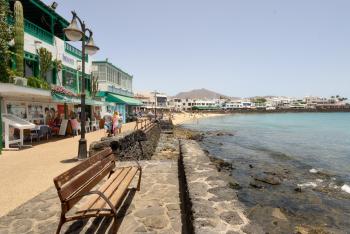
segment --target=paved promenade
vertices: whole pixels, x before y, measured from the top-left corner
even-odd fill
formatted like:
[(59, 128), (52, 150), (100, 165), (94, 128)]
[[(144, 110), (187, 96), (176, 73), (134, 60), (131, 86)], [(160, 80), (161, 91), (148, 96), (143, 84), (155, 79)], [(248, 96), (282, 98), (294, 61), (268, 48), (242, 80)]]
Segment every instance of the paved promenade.
[[(140, 163), (143, 169), (141, 184), (141, 189), (139, 192), (133, 189), (136, 185), (137, 179), (134, 180), (127, 195), (122, 207), (118, 211), (119, 218), (118, 223), (118, 233), (150, 233), (169, 234), (182, 232), (182, 219), (180, 205), (178, 170), (179, 147), (178, 142), (168, 135), (162, 135), (154, 155), (153, 160), (141, 161)], [(0, 234), (23, 233), (54, 233), (58, 224), (60, 212), (60, 203), (55, 188), (50, 184), (46, 190), (8, 213), (7, 215), (0, 217)], [(113, 218), (92, 218), (87, 220), (64, 223), (61, 233), (72, 233), (76, 234), (81, 233), (109, 233), (113, 223)], [(135, 162), (118, 162), (116, 167), (129, 165)]]
[[(153, 160), (141, 162), (143, 170), (141, 188), (140, 192), (130, 189), (123, 206), (118, 212), (120, 218), (118, 221), (118, 233), (153, 233), (166, 234), (181, 233), (181, 217), (179, 195), (179, 187), (177, 173), (177, 162), (174, 160)], [(37, 196), (0, 218), (0, 234), (24, 233), (43, 234), (54, 233), (57, 227), (60, 213), (60, 203), (55, 189), (52, 185), (51, 187)], [(113, 223), (113, 218), (93, 218), (83, 221), (67, 222), (63, 227), (61, 233), (71, 234), (86, 233), (98, 233), (100, 234), (109, 233)], [(129, 162), (117, 164), (120, 166), (131, 163)]]
[[(0, 169), (1, 173), (0, 182), (0, 216), (4, 215), (18, 206), (37, 195), (46, 190), (53, 185), (53, 178), (63, 172), (69, 169), (77, 163), (74, 159), (77, 155), (79, 136), (65, 138), (53, 138), (53, 141), (47, 142), (43, 139), (39, 145), (18, 151), (3, 151), (0, 157)], [(105, 134), (103, 129), (86, 134), (88, 145), (93, 141), (99, 140)], [(134, 129), (136, 123), (132, 122), (124, 125), (122, 130), (126, 131)]]

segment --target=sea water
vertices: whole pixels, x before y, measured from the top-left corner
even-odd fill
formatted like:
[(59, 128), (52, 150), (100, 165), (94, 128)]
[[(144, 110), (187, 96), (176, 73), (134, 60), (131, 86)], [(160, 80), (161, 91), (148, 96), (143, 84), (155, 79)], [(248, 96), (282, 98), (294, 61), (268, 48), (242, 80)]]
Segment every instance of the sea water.
[(225, 158), (236, 157), (262, 157), (262, 160), (269, 160), (261, 156), (266, 154), (272, 157), (282, 157), (287, 156), (312, 167), (314, 171), (325, 169), (331, 172), (343, 176), (350, 184), (350, 113), (271, 113), (267, 114), (235, 114), (212, 118), (203, 119), (185, 124), (185, 126), (196, 130), (209, 131), (227, 131), (232, 132), (235, 136), (221, 138), (223, 145), (220, 149), (221, 156)]
[[(204, 139), (198, 143), (212, 156), (224, 159), (233, 163), (232, 177), (241, 187), (237, 192), (238, 199), (245, 205), (250, 219), (254, 222), (260, 224), (267, 233), (294, 233), (296, 227), (306, 225), (318, 228), (330, 228), (330, 233), (343, 233), (350, 230), (350, 113), (274, 113), (258, 114), (252, 113), (250, 114), (235, 114), (196, 120), (184, 124), (185, 128), (204, 132)], [(280, 185), (272, 185), (255, 179), (261, 176), (278, 176), (281, 180)], [(275, 209), (279, 209), (287, 217), (287, 221), (281, 222), (270, 214)]]

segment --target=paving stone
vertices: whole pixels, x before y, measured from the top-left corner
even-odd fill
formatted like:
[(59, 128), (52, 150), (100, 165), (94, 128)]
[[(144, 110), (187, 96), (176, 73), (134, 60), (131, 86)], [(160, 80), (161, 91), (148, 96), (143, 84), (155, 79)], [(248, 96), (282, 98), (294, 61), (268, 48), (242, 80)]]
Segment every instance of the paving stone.
[(135, 230), (135, 232), (147, 232), (147, 229), (142, 225), (138, 226)]
[(219, 221), (219, 219), (217, 218), (207, 218), (205, 219), (201, 219), (196, 222), (196, 226), (199, 227), (197, 226), (206, 227), (214, 227), (214, 228), (218, 225)]
[(226, 234), (241, 234), (238, 232), (229, 230), (229, 231), (226, 232)]
[(168, 211), (176, 210), (180, 210), (180, 208), (179, 204), (167, 204), (166, 207)]
[(169, 223), (166, 217), (167, 216), (162, 215), (158, 215), (156, 216), (148, 216), (142, 221), (145, 225), (147, 227), (157, 229), (161, 229), (165, 228), (168, 224)]
[(243, 223), (242, 219), (240, 217), (237, 212), (231, 211), (228, 211), (224, 212), (220, 214), (220, 218), (226, 222), (233, 225), (238, 225)]
[(157, 207), (148, 207), (141, 210), (135, 212), (134, 214), (136, 217), (143, 218), (149, 216), (161, 214), (164, 214), (165, 210), (163, 207), (159, 207), (159, 206)]
[(57, 228), (57, 222), (53, 221), (49, 222), (46, 222), (40, 223), (37, 225), (36, 232), (41, 234), (45, 234), (50, 233)]
[(25, 233), (29, 232), (32, 228), (33, 222), (31, 220), (27, 219), (18, 219), (20, 220), (16, 220), (12, 225), (12, 229), (13, 233)]
[(218, 172), (216, 166), (212, 163), (207, 155), (200, 147), (197, 142), (190, 140), (181, 140), (180, 145), (185, 171), (186, 179), (188, 183), (188, 190), (192, 205), (193, 222), (195, 233), (205, 234), (206, 233), (225, 233), (230, 230), (234, 233), (238, 230), (238, 233), (243, 233), (242, 228), (250, 222), (245, 216), (236, 195), (236, 192), (227, 186), (229, 178), (224, 172)]

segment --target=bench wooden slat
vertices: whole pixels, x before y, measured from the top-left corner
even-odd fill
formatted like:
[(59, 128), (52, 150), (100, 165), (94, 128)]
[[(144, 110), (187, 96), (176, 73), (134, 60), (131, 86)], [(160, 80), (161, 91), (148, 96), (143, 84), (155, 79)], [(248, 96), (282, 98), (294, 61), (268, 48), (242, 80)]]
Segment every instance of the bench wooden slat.
[(53, 179), (57, 189), (60, 189), (63, 185), (69, 181), (74, 177), (81, 173), (92, 165), (96, 163), (102, 159), (109, 156), (112, 152), (112, 148), (106, 148), (106, 149), (89, 158), (85, 161), (70, 169)]
[[(111, 163), (103, 169), (100, 173), (95, 176), (92, 182), (94, 183), (90, 183), (83, 187), (73, 195), (81, 195), (90, 191), (108, 174), (109, 174), (111, 170), (115, 167), (115, 163)], [(68, 200), (67, 205), (69, 209), (75, 205), (81, 198), (79, 198), (77, 199)]]
[[(110, 198), (109, 198), (112, 203), (112, 204), (119, 205), (120, 202), (128, 188), (128, 187), (139, 169), (137, 167), (133, 167), (129, 172), (127, 176), (122, 182), (118, 188), (112, 195)], [(107, 204), (106, 204), (104, 208), (108, 209)]]
[[(122, 180), (115, 180), (113, 184), (111, 184), (113, 189), (114, 187), (117, 189), (114, 189), (113, 193), (108, 197), (111, 202), (116, 206), (120, 203), (127, 189), (138, 170), (138, 168), (136, 167), (132, 167), (128, 172), (124, 178), (119, 178)], [(83, 217), (92, 216), (103, 216), (108, 214), (108, 212), (111, 212), (111, 209), (107, 203), (101, 198), (99, 198), (97, 202), (95, 202), (92, 206), (85, 210), (86, 206), (75, 213), (78, 214), (85, 216)], [(115, 185), (117, 184), (118, 186)]]
[(86, 185), (95, 181), (96, 181), (95, 186), (99, 181), (95, 180), (96, 175), (98, 175), (100, 171), (101, 171), (107, 166), (113, 162), (113, 157), (115, 156), (111, 155), (101, 161), (97, 162), (94, 166), (89, 168), (74, 178), (68, 183), (63, 186), (60, 191), (61, 196), (62, 200), (65, 200), (73, 195), (76, 195), (76, 191), (80, 190), (82, 187)]
[[(124, 168), (123, 173), (123, 174), (114, 180), (109, 188), (109, 189), (104, 192), (105, 196), (114, 204), (111, 200), (111, 198), (115, 191), (117, 191), (120, 187), (121, 183), (125, 180), (134, 167), (127, 167), (129, 168)], [(102, 199), (101, 198), (90, 208), (92, 209), (101, 210), (106, 204), (106, 202)]]
[[(118, 171), (114, 172), (110, 178), (97, 190), (103, 193), (108, 197), (108, 196), (105, 192), (106, 190), (110, 190), (111, 186), (115, 187), (114, 181), (119, 178), (124, 178), (126, 173), (127, 173), (127, 168), (120, 168)], [(89, 209), (97, 202), (100, 197), (99, 195), (90, 195), (86, 201), (85, 201), (84, 205), (80, 207), (78, 211), (75, 213), (82, 213)]]

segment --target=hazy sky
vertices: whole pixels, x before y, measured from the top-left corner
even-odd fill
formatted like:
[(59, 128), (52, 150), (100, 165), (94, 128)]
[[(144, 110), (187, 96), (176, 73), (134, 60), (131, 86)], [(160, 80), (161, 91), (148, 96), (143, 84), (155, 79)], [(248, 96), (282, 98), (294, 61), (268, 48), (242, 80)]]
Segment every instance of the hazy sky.
[(134, 75), (134, 90), (158, 90), (171, 94), (196, 88), (206, 88), (232, 96), (275, 95), (288, 95), (292, 96), (319, 95), (328, 96), (338, 94), (350, 97), (350, 0), (344, 0), (149, 0), (129, 1), (111, 0), (78, 0), (70, 1), (56, 0), (59, 4), (57, 12), (70, 20), (70, 10), (75, 10), (95, 32), (94, 40), (102, 48), (94, 58), (99, 60), (107, 58), (115, 65)]

